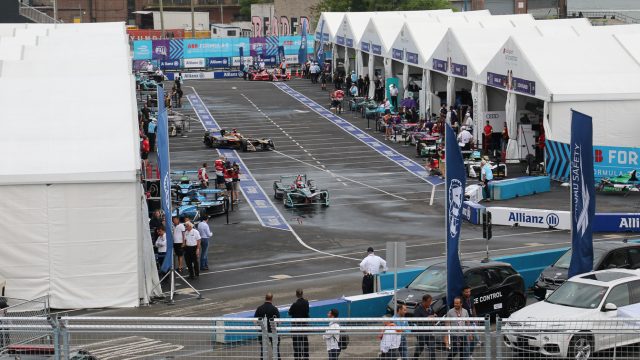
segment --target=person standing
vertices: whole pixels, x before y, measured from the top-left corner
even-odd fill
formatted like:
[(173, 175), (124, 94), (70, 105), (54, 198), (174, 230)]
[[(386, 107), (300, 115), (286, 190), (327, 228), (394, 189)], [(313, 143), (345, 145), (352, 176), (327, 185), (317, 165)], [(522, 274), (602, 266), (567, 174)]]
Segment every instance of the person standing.
[(232, 182), (233, 200), (234, 204), (238, 204), (240, 199), (239, 198), (239, 191), (240, 173), (240, 169), (239, 165), (235, 162), (233, 162), (232, 167)]
[[(471, 293), (471, 288), (468, 286), (464, 286), (462, 292), (462, 307), (468, 311), (469, 317), (477, 317), (477, 312), (475, 306), (475, 300)], [(475, 334), (470, 336), (468, 347), (469, 347), (469, 354), (472, 355), (474, 351), (476, 345), (479, 340)]]
[(396, 324), (390, 320), (384, 322), (384, 324), (387, 329), (383, 331), (382, 335), (380, 337), (380, 350), (381, 354), (380, 359), (391, 359), (395, 360), (402, 356), (400, 354), (401, 341), (402, 337), (399, 331), (395, 329)]
[(364, 88), (363, 95), (367, 97), (368, 97), (370, 85), (370, 79), (368, 74), (366, 74), (364, 78)]
[(157, 264), (158, 270), (164, 261), (166, 254), (167, 248), (165, 228), (162, 224), (156, 228), (157, 238), (154, 245), (157, 250)]
[[(454, 333), (451, 338), (450, 348), (447, 359), (452, 359), (457, 355), (459, 355), (460, 359), (468, 359), (468, 346), (467, 335), (461, 331), (458, 333)], [(459, 296), (454, 299), (454, 307), (448, 311), (446, 317), (448, 318), (455, 319), (455, 321), (450, 321), (450, 326), (467, 326), (467, 321), (463, 319), (469, 317), (467, 310), (462, 307), (462, 300)]]
[(357, 81), (357, 85), (360, 96), (366, 96), (366, 94), (364, 84), (364, 80), (361, 74), (358, 78)]
[[(414, 351), (413, 358), (418, 359), (426, 346), (430, 360), (436, 360), (435, 349), (435, 338), (430, 335), (425, 335), (425, 330), (419, 330), (421, 334), (417, 336), (417, 343)], [(418, 305), (414, 311), (414, 317), (421, 318), (430, 318), (437, 317), (431, 306), (432, 304), (432, 296), (426, 293), (422, 298), (422, 302)], [(421, 326), (435, 326), (436, 322), (425, 322), (418, 324)]]
[(390, 84), (389, 88), (389, 92), (391, 100), (391, 104), (393, 107), (394, 112), (398, 112), (399, 111), (398, 104), (398, 97), (399, 91), (395, 84)]
[[(254, 314), (254, 318), (263, 319), (267, 319), (267, 328), (268, 334), (272, 332), (271, 328), (271, 324), (270, 320), (276, 318), (280, 318), (280, 313), (278, 309), (273, 305), (273, 294), (269, 292), (265, 296), (265, 302), (260, 306), (256, 310)], [(260, 359), (263, 360), (262, 345), (262, 336), (259, 336), (260, 348)], [(277, 356), (280, 360), (280, 355), (279, 346), (280, 342), (278, 342), (277, 351)], [(269, 336), (270, 343), (273, 343), (272, 337)]]
[(483, 133), (483, 151), (486, 153), (491, 150), (491, 145), (493, 129), (489, 121), (486, 121), (486, 125), (484, 126)]
[(367, 250), (368, 255), (361, 261), (360, 265), (360, 269), (363, 273), (362, 288), (363, 294), (374, 293), (374, 282), (375, 276), (380, 272), (381, 268), (383, 272), (387, 272), (387, 266), (386, 261), (379, 256), (375, 255), (373, 247), (369, 247)]
[(500, 149), (503, 153), (506, 151), (507, 143), (508, 145), (509, 135), (507, 125), (506, 121), (505, 123), (504, 121), (503, 129), (501, 135), (501, 149)]
[(483, 159), (481, 162), (481, 180), (483, 184), (483, 196), (486, 201), (491, 201), (490, 196), (489, 186), (489, 182), (493, 180), (493, 175), (492, 171), (491, 166), (487, 160)]
[(374, 99), (377, 103), (378, 102), (382, 101), (384, 97), (383, 92), (384, 94), (384, 86), (383, 82), (379, 76), (378, 76), (374, 82), (375, 89), (374, 94)]
[(143, 135), (142, 137), (141, 148), (141, 157), (143, 164), (143, 169), (147, 169), (148, 157), (150, 150), (150, 144), (148, 139), (147, 136)]
[(174, 253), (177, 259), (178, 266), (177, 271), (182, 274), (183, 268), (184, 242), (184, 233), (186, 229), (184, 223), (184, 217), (173, 216), (172, 220), (174, 228), (173, 231), (173, 247)]
[(220, 157), (214, 161), (214, 165), (216, 177), (216, 187), (219, 189), (224, 189), (225, 185), (224, 177), (224, 173), (225, 157), (221, 154)]
[[(288, 313), (291, 318), (300, 319), (305, 319), (309, 318), (309, 303), (303, 296), (303, 289), (297, 289), (296, 294), (297, 300), (289, 307)], [(309, 360), (309, 346), (308, 337), (302, 334), (292, 335), (294, 355), (294, 360)], [(298, 322), (291, 324), (297, 326), (307, 326), (307, 322)]]
[(208, 224), (209, 216), (205, 214), (200, 222), (197, 226), (197, 230), (199, 233), (201, 238), (200, 241), (200, 270), (204, 271), (209, 270), (208, 263), (208, 252), (209, 242), (212, 236), (213, 235)]
[(200, 182), (201, 187), (206, 188), (208, 188), (209, 184), (209, 177), (207, 171), (207, 164), (206, 162), (202, 164), (202, 166), (198, 171), (198, 178)]
[(149, 121), (147, 129), (147, 135), (149, 142), (150, 153), (155, 151), (156, 136), (157, 128), (157, 122), (155, 121)]
[(186, 260), (189, 273), (189, 279), (193, 280), (199, 278), (199, 272), (200, 268), (198, 262), (198, 258), (200, 254), (201, 248), (201, 238), (200, 234), (197, 230), (193, 229), (193, 224), (190, 222), (185, 222), (185, 231), (184, 235), (185, 243), (185, 260)]
[[(396, 314), (394, 317), (396, 325), (405, 327), (409, 326), (408, 321), (399, 319), (405, 317), (407, 312), (406, 305), (402, 304), (398, 304), (396, 310)], [(408, 360), (408, 345), (406, 336), (403, 333), (407, 330), (398, 330), (399, 333), (402, 334), (399, 348), (400, 356), (402, 360)]]
[[(329, 327), (325, 332), (323, 336), (326, 346), (329, 360), (338, 360), (341, 350), (339, 345), (340, 331), (340, 327), (337, 321), (330, 320)], [(334, 308), (328, 312), (327, 317), (330, 319), (334, 319), (339, 317), (339, 311)]]

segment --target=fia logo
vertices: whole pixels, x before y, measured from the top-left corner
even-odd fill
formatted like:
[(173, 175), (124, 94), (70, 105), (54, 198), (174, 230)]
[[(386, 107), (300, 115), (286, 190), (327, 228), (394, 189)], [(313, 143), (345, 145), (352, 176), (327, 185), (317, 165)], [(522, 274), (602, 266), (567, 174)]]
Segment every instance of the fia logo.
[(456, 179), (452, 179), (450, 185), (448, 195), (449, 215), (449, 228), (448, 230), (451, 237), (458, 235), (458, 230), (460, 222), (460, 215), (463, 201), (462, 203), (463, 190), (462, 183)]
[(155, 54), (160, 55), (168, 56), (168, 52), (166, 46), (156, 46), (155, 49)]

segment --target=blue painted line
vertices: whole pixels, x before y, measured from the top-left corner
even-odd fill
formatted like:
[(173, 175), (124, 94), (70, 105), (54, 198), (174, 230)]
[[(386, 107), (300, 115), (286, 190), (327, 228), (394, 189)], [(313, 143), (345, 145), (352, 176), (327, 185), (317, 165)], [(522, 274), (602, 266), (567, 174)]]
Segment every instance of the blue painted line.
[[(291, 227), (286, 221), (282, 215), (253, 176), (248, 168), (235, 150), (227, 149), (218, 149), (219, 154), (225, 156), (228, 161), (235, 162), (240, 166), (240, 189), (254, 213), (260, 222), (262, 226), (287, 231), (292, 231)], [(209, 111), (200, 97), (196, 93), (188, 94), (187, 97), (204, 128), (216, 135), (220, 134), (220, 127)]]
[(419, 178), (434, 186), (443, 184), (444, 180), (436, 176), (430, 176), (423, 166), (402, 154), (343, 119), (312, 100), (283, 83), (272, 83), (279, 89), (297, 100), (321, 116), (328, 120), (390, 160), (394, 162)]

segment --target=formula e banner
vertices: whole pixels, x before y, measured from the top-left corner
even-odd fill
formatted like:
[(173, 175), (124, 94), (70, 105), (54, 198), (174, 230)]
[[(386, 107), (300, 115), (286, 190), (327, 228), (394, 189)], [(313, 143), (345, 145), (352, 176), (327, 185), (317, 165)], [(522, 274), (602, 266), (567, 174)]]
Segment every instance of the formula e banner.
[(595, 213), (595, 190), (593, 160), (593, 140), (592, 117), (572, 110), (571, 139), (570, 149), (571, 153), (570, 162), (571, 205), (572, 255), (568, 273), (569, 277), (581, 274), (593, 270), (593, 225)]
[(462, 219), (462, 211), (466, 182), (466, 174), (463, 160), (460, 148), (456, 139), (455, 133), (449, 124), (446, 124), (446, 139), (445, 144), (446, 164), (446, 187), (445, 191), (446, 197), (446, 214), (447, 224), (446, 228), (447, 250), (446, 254), (447, 262), (447, 302), (449, 307), (453, 307), (453, 299), (461, 294), (464, 283), (463, 275), (459, 255), (459, 242)]
[(486, 209), (492, 213), (492, 225), (518, 226), (548, 229), (557, 229), (566, 230), (570, 229), (570, 218), (569, 211), (548, 210), (540, 209), (512, 208), (508, 207), (491, 207)]
[[(168, 125), (168, 115), (163, 101), (158, 101), (158, 115), (157, 119), (158, 123), (157, 132), (157, 151), (160, 175), (160, 193), (162, 209), (165, 215), (165, 222), (167, 249), (165, 258), (161, 268), (162, 272), (166, 272), (172, 267), (173, 255), (172, 221), (171, 218), (172, 211), (171, 206), (171, 188), (170, 167), (169, 148)], [(164, 93), (163, 88), (158, 86), (157, 89), (157, 99), (164, 99)]]

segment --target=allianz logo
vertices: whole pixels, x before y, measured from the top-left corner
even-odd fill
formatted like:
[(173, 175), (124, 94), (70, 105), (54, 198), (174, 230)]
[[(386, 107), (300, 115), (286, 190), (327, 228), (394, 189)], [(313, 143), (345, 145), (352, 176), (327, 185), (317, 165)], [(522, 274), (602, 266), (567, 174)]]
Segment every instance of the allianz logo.
[(558, 226), (560, 221), (558, 215), (554, 213), (551, 213), (546, 216), (535, 215), (531, 215), (524, 212), (510, 212), (509, 214), (508, 221), (517, 223), (544, 224), (549, 226), (554, 227)]
[(624, 217), (620, 219), (619, 228), (636, 228), (640, 227), (640, 218), (624, 218)]

